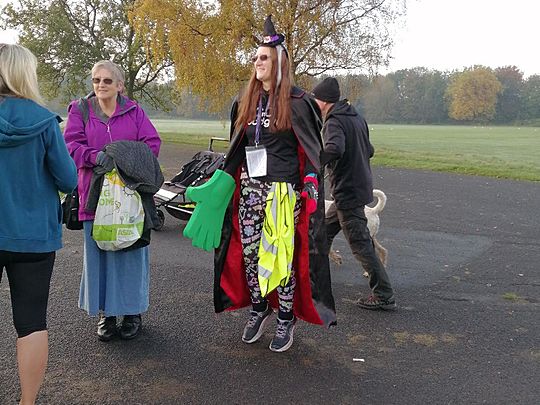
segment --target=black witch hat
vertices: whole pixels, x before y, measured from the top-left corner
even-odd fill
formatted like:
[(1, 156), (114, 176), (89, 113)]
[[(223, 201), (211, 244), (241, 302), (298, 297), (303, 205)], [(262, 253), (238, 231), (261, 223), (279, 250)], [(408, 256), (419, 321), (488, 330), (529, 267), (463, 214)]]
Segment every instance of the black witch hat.
[(278, 34), (275, 29), (274, 25), (271, 19), (271, 15), (268, 15), (264, 23), (263, 36), (263, 41), (259, 43), (259, 46), (276, 47), (284, 42), (284, 37), (282, 34)]

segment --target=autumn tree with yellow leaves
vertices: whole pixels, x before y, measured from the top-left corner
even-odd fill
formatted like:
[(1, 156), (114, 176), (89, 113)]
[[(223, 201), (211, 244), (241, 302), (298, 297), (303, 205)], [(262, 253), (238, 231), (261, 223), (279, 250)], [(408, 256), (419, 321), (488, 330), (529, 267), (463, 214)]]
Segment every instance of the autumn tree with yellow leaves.
[(481, 66), (475, 66), (460, 73), (455, 74), (450, 83), (447, 89), (447, 97), (449, 101), (449, 117), (460, 121), (486, 122), (493, 118), (496, 111), (497, 97), (502, 88), (501, 84), (492, 70), (489, 68)]
[(151, 51), (156, 64), (169, 58), (173, 59), (177, 87), (188, 88), (214, 111), (223, 111), (248, 77), (251, 68), (250, 57), (255, 51), (256, 37), (261, 35), (264, 18), (271, 13), (277, 31), (284, 34), (286, 46), (290, 56), (292, 73), (297, 83), (306, 87), (311, 86), (313, 76), (349, 70), (366, 71), (387, 63), (388, 55), (392, 42), (390, 27), (395, 20), (404, 13), (406, 0), (263, 0), (230, 0), (210, 1), (188, 0), (138, 0), (130, 16), (130, 20), (136, 31), (144, 40), (145, 47)]

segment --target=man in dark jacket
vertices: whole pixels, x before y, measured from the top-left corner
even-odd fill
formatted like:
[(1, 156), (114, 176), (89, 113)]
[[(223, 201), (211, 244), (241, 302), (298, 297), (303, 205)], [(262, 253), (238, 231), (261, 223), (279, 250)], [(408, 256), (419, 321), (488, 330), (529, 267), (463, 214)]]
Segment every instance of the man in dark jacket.
[(346, 99), (340, 100), (339, 84), (335, 78), (329, 76), (313, 89), (313, 94), (324, 118), (323, 134), (324, 142), (324, 150), (321, 164), (328, 164), (330, 176), (330, 191), (334, 198), (335, 203), (326, 215), (327, 236), (328, 240), (328, 252), (334, 238), (342, 229), (354, 255), (369, 275), (369, 283), (372, 293), (366, 298), (362, 298), (357, 302), (360, 307), (367, 309), (381, 309), (388, 310), (396, 308), (393, 290), (384, 267), (377, 255), (367, 225), (367, 221), (363, 207), (373, 201), (373, 188), (372, 175), (369, 160), (373, 155), (374, 149), (369, 140), (369, 133), (367, 123)]

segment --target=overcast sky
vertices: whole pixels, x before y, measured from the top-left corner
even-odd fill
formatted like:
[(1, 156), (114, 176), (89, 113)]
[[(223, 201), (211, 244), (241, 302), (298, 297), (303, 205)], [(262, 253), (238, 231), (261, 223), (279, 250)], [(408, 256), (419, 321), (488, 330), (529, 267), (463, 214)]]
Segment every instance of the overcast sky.
[(420, 66), (441, 70), (451, 70), (479, 64), (494, 68), (509, 65), (515, 65), (527, 75), (540, 74), (540, 59), (538, 41), (540, 37), (540, 29), (538, 23), (540, 16), (540, 0), (408, 0), (407, 15), (403, 26), (398, 29), (395, 38), (395, 45), (389, 71)]
[[(540, 0), (408, 0), (408, 8), (407, 15), (401, 27), (397, 28), (393, 56), (388, 71), (419, 66), (440, 70), (452, 70), (479, 64), (494, 68), (509, 65), (516, 65), (527, 76), (540, 73), (540, 59), (538, 41), (540, 37), (540, 29), (537, 24), (540, 17)], [(0, 31), (0, 42), (14, 42), (16, 38), (15, 32)], [(0, 7), (8, 1), (0, 0)]]

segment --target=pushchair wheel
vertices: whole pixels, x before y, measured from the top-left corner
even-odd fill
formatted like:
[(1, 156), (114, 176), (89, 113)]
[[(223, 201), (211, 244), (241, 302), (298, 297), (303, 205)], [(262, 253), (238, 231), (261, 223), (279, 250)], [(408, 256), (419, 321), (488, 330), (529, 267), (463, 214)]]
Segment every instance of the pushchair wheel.
[(165, 219), (165, 215), (163, 211), (159, 209), (157, 211), (157, 215), (159, 220), (158, 224), (154, 226), (154, 230), (158, 231), (162, 229), (164, 225)]

